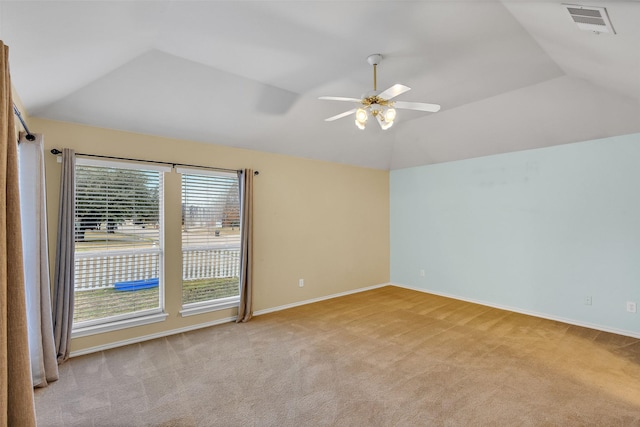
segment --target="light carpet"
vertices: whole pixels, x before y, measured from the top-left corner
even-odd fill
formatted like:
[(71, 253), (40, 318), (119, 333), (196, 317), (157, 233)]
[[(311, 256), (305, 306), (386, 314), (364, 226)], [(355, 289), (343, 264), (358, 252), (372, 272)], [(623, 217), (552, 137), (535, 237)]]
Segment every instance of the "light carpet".
[(71, 359), (61, 367), (60, 380), (35, 394), (39, 426), (482, 426), (640, 426), (640, 340), (391, 286), (381, 288), (260, 316), (245, 324), (226, 324)]

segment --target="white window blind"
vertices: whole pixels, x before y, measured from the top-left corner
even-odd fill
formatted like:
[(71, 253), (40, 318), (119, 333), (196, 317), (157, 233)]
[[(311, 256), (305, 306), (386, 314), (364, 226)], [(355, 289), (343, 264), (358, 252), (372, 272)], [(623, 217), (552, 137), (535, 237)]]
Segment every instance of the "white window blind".
[(182, 233), (183, 277), (182, 302), (184, 309), (223, 303), (237, 303), (239, 296), (240, 248), (240, 210), (238, 177), (234, 174), (214, 171), (178, 168), (177, 172), (182, 173)]
[(163, 233), (162, 208), (162, 173), (165, 168), (142, 164), (132, 164), (79, 159), (76, 166), (75, 250), (75, 280), (74, 329), (121, 320), (162, 311)]

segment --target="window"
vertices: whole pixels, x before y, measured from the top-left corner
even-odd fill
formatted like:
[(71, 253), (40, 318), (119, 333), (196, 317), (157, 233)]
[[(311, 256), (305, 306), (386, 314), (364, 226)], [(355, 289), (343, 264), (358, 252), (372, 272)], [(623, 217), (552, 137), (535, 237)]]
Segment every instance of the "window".
[[(143, 163), (127, 163), (88, 159), (80, 157), (76, 160), (75, 253), (75, 277), (73, 335), (79, 336), (162, 320), (168, 315), (164, 311), (164, 281), (165, 257), (163, 241), (165, 226), (163, 219), (163, 174), (171, 169)], [(237, 174), (192, 168), (178, 168), (177, 172), (181, 174), (181, 198), (182, 222), (177, 216), (169, 226), (176, 231), (181, 227), (182, 264), (181, 315), (186, 316), (223, 308), (236, 307), (239, 302), (240, 251), (240, 211), (239, 180)]]
[(73, 326), (75, 330), (163, 312), (163, 218), (162, 205), (163, 171), (169, 170), (151, 165), (109, 162), (77, 158), (76, 170), (75, 245), (75, 271), (74, 312)]
[(240, 245), (240, 215), (239, 184), (238, 175), (214, 171), (180, 168), (177, 172), (182, 173), (182, 242), (183, 270), (182, 297), (183, 315), (196, 314), (209, 309), (236, 306), (239, 301)]

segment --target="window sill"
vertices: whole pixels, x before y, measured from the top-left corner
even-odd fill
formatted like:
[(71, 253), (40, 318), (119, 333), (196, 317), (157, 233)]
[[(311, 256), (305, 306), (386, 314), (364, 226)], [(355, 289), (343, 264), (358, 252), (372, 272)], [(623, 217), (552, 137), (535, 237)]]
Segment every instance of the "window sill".
[(71, 338), (77, 338), (102, 333), (114, 331), (122, 329), (160, 322), (164, 321), (168, 316), (168, 314), (161, 312), (138, 317), (101, 324), (77, 328), (72, 330)]
[(239, 297), (231, 297), (218, 300), (191, 304), (187, 306), (183, 306), (183, 308), (180, 312), (181, 317), (186, 317), (199, 314), (231, 308), (235, 308), (239, 306)]

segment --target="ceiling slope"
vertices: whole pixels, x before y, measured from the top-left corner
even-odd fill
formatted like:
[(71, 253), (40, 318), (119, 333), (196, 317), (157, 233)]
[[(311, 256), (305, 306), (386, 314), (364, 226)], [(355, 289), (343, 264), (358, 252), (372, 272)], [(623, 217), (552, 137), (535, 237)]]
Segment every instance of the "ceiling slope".
[[(29, 114), (39, 117), (383, 169), (394, 169), (640, 132), (640, 78), (640, 2), (588, 2), (607, 7), (617, 35), (598, 35), (578, 30), (559, 1), (344, 1), (153, 1), (49, 1), (0, 1), (0, 36), (10, 47), (13, 82)], [(400, 111), (395, 125), (385, 132), (373, 125), (360, 132), (349, 117), (328, 123), (322, 119), (352, 108), (344, 103), (317, 100), (320, 95), (356, 97), (372, 89), (372, 71), (365, 58), (373, 52), (385, 56), (378, 68), (379, 90), (400, 82), (413, 88), (399, 99), (442, 104), (439, 114)]]

